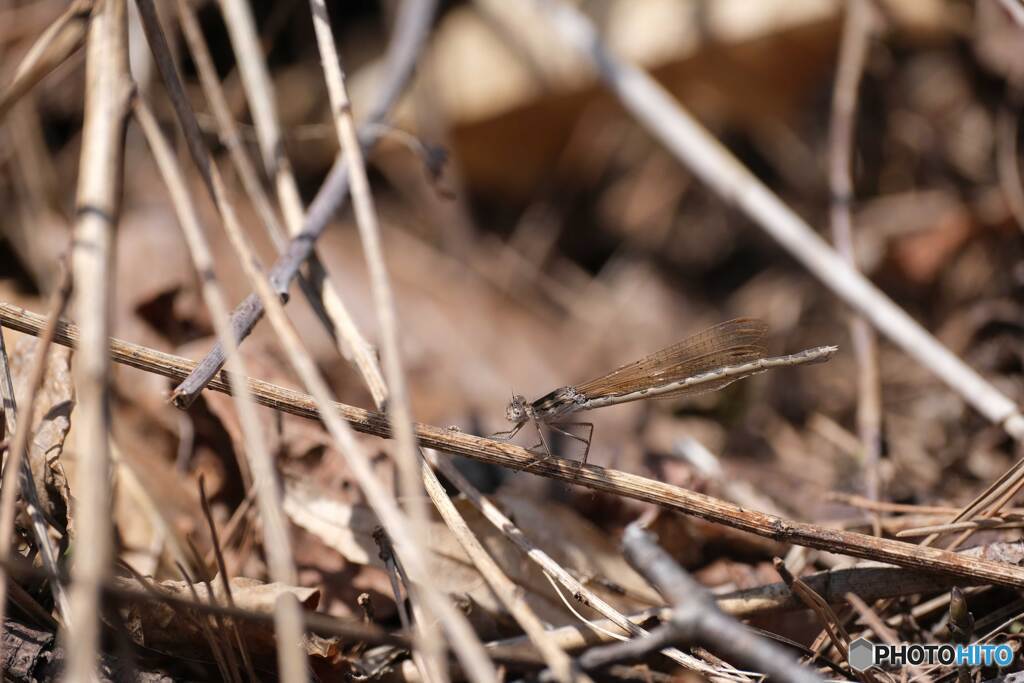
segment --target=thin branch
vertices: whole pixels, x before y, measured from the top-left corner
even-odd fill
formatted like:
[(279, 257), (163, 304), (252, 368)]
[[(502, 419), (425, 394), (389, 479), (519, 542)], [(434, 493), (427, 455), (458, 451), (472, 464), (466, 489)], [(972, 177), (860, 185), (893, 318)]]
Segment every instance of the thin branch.
[(755, 634), (740, 622), (720, 611), (710, 593), (675, 562), (669, 554), (656, 543), (655, 537), (633, 522), (626, 529), (622, 540), (626, 559), (673, 604), (672, 620), (646, 638), (592, 649), (579, 659), (585, 669), (601, 668), (624, 658), (639, 658), (670, 643), (700, 644), (730, 660), (752, 668), (776, 680), (810, 683), (822, 680), (809, 669), (800, 665), (791, 655), (772, 642)]
[[(1024, 587), (1024, 568), (1004, 563), (886, 539), (789, 520), (743, 508), (709, 496), (630, 473), (555, 457), (540, 463), (532, 452), (514, 444), (478, 437), (450, 429), (416, 423), (416, 436), (422, 446), (517, 470), (530, 466), (532, 473), (599, 491), (643, 501), (778, 541), (861, 558), (1012, 587)], [(257, 403), (295, 415), (334, 424), (337, 417), (343, 428), (386, 438), (392, 437), (388, 421), (382, 414), (327, 400), (249, 377), (247, 383)], [(110, 351), (114, 361), (177, 380), (186, 376), (197, 366), (197, 362), (117, 339), (110, 339)], [(13, 329), (38, 336), (46, 323), (43, 317), (7, 303), (0, 303), (0, 323)], [(80, 329), (62, 320), (56, 331), (55, 342), (74, 347), (79, 343)], [(231, 392), (226, 373), (220, 372), (208, 387), (223, 393)], [(318, 402), (330, 411), (319, 412)], [(373, 487), (384, 490), (374, 479)], [(357, 465), (360, 470), (367, 465), (363, 462)]]
[(73, 251), (74, 311), (82, 322), (82, 340), (73, 366), (77, 398), (76, 419), (78, 433), (79, 477), (76, 512), (77, 533), (76, 546), (88, 550), (75, 555), (70, 605), (75, 616), (74, 631), (63, 632), (68, 652), (67, 679), (84, 682), (93, 678), (100, 645), (101, 587), (110, 570), (112, 552), (109, 438), (109, 397), (111, 306), (114, 299), (113, 266), (114, 237), (120, 208), (127, 101), (130, 94), (127, 49), (127, 10), (124, 0), (105, 0), (93, 16), (89, 31), (86, 60), (86, 98), (77, 193)]
[[(169, 145), (161, 133), (157, 122), (141, 97), (137, 96), (134, 101), (135, 117), (143, 131), (171, 197), (178, 219), (201, 281), (201, 292), (211, 314), (215, 330), (229, 350), (232, 370), (244, 374), (246, 366), (233, 341), (229, 325), (227, 302), (214, 276), (212, 254), (202, 229), (183, 174)], [(245, 452), (253, 477), (263, 525), (269, 572), (273, 580), (291, 586), (297, 582), (286, 518), (282, 509), (274, 466), (251, 395), (243, 383), (235, 382), (233, 393), (245, 444)], [(301, 640), (301, 630), (281, 634), (277, 641), (281, 666), (293, 671), (297, 669), (296, 658), (303, 656), (297, 645)], [(278, 619), (279, 623), (295, 625), (293, 620), (282, 614)], [(293, 610), (287, 603), (279, 602), (279, 610)], [(148, 0), (139, 0), (140, 8), (149, 4)], [(157, 57), (157, 64), (164, 61)]]
[(95, 0), (75, 0), (65, 10), (40, 36), (26, 54), (17, 68), (12, 82), (0, 92), (0, 123), (17, 102), (46, 76), (62, 64), (84, 44)]
[[(322, 0), (310, 0), (314, 28), (340, 148), (348, 170), (350, 194), (370, 279), (371, 291), (382, 340), (384, 374), (390, 398), (386, 410), (396, 442), (396, 460), (399, 476), (400, 491), (415, 535), (426, 534), (428, 515), (427, 504), (423, 493), (425, 476), (428, 487), (433, 473), (427, 470), (420, 472), (421, 464), (416, 445), (405, 375), (402, 364), (396, 308), (381, 243), (379, 221), (368, 179), (343, 72), (335, 46), (326, 5)], [(441, 647), (434, 629), (420, 623), (424, 638), (423, 646), (428, 659), (438, 659)], [(447, 497), (442, 494), (443, 500), (431, 496), (455, 534), (459, 518)], [(562, 674), (559, 680), (568, 681), (570, 677), (568, 661), (563, 655), (562, 666), (555, 672)], [(484, 554), (475, 556), (486, 564), (477, 567), (484, 573), (487, 567)], [(520, 622), (528, 629), (530, 623)]]
[(444, 521), (502, 604), (520, 625), (543, 658), (556, 680), (565, 683), (591, 683), (590, 677), (578, 670), (565, 652), (548, 637), (544, 625), (525, 600), (521, 589), (512, 582), (481, 544), (448, 496), (432, 469), (424, 462), (421, 467), (427, 492), (440, 513)]
[[(283, 250), (287, 245), (284, 233), (244, 146), (236, 123), (232, 115), (196, 16), (188, 0), (178, 0), (179, 15), (183, 31), (199, 73), (201, 85), (213, 112), (233, 164), (238, 171), (243, 185), (264, 225), (278, 250)], [(337, 340), (342, 356), (352, 359), (375, 400), (385, 400), (386, 391), (382, 377), (373, 362), (374, 351), (358, 329), (316, 255), (312, 254), (309, 260), (309, 279), (299, 276), (300, 288), (313, 308), (324, 321), (329, 334)], [(147, 13), (143, 17), (143, 23), (150, 34), (157, 21)], [(289, 232), (301, 231), (301, 222), (288, 222)], [(285, 179), (281, 187), (290, 186), (295, 182)], [(184, 92), (175, 95), (172, 90), (172, 97), (184, 98)], [(297, 195), (287, 194), (294, 201)]]
[[(432, 449), (426, 449), (425, 454), (429, 463), (440, 471), (486, 519), (550, 577), (554, 578), (569, 591), (577, 601), (592, 608), (628, 634), (638, 637), (648, 636), (648, 631), (620, 612), (583, 584), (545, 552), (534, 545), (502, 511), (476, 489), (447, 458), (440, 457)], [(713, 676), (722, 676), (723, 672), (692, 656), (673, 648), (667, 648), (661, 653), (687, 669)]]
[(590, 60), (607, 86), (618, 96), (623, 105), (675, 156), (722, 198), (740, 209), (774, 238), (841, 299), (860, 313), (907, 353), (936, 375), (990, 421), (1002, 427), (1015, 439), (1024, 441), (1024, 417), (1014, 400), (1004, 394), (950, 351), (887, 296), (825, 243), (803, 219), (787, 206), (704, 128), (662, 87), (645, 72), (613, 55), (605, 46), (592, 23), (577, 9), (562, 0), (534, 0), (560, 35)]
[[(829, 182), (832, 195), (830, 212), (832, 233), (837, 251), (852, 269), (857, 269), (852, 223), (851, 207), (854, 197), (854, 184), (852, 174), (852, 157), (859, 86), (873, 30), (873, 9), (869, 0), (851, 0), (847, 6), (833, 93), (829, 149)], [(865, 474), (866, 497), (878, 501), (880, 490), (879, 462), (882, 450), (882, 402), (876, 334), (864, 317), (853, 312), (849, 319), (849, 329), (858, 371), (858, 393), (857, 422)], [(880, 534), (878, 514), (872, 516), (876, 535)]]
[[(360, 130), (360, 139), (364, 152), (371, 150), (385, 130), (384, 126), (412, 74), (418, 57), (428, 38), (437, 0), (406, 0), (401, 6), (388, 50), (384, 80), (376, 100)], [(338, 158), (308, 209), (302, 230), (291, 239), (286, 250), (277, 260), (268, 275), (275, 292), (286, 297), (291, 279), (296, 277), (300, 268), (314, 252), (316, 242), (337, 210), (341, 207), (348, 193), (348, 175), (345, 159)], [(183, 408), (189, 406), (224, 363), (224, 349), (218, 344), (204, 358), (193, 373), (178, 385), (172, 396), (176, 405)], [(232, 313), (232, 329), (239, 342), (248, 335), (264, 313), (258, 296), (251, 294)]]

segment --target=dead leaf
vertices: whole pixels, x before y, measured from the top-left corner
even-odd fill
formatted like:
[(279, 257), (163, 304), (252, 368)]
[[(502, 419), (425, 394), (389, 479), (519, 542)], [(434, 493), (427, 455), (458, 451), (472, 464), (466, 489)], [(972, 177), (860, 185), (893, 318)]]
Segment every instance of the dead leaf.
[[(71, 423), (70, 418), (74, 402), (74, 392), (71, 374), (71, 350), (63, 346), (51, 345), (45, 373), (32, 417), (33, 436), (29, 444), (28, 456), (36, 485), (37, 493), (45, 514), (63, 531), (73, 535), (72, 522), (68, 516), (71, 494), (60, 458)], [(17, 401), (21, 405), (26, 405), (31, 360), (39, 342), (34, 337), (21, 336), (14, 346), (10, 359)]]
[[(126, 609), (125, 620), (132, 637), (138, 645), (150, 648), (175, 651), (207, 646), (198, 614), (155, 601), (138, 601)], [(272, 613), (276, 601), (281, 595), (289, 593), (295, 596), (305, 610), (315, 610), (319, 603), (320, 591), (313, 588), (289, 586), (278, 583), (265, 583), (251, 578), (235, 577), (230, 582), (234, 605), (240, 609), (267, 614)], [(268, 621), (239, 620), (234, 622), (251, 653), (257, 658), (271, 657), (276, 650), (273, 623)], [(308, 657), (329, 658), (337, 655), (340, 639), (307, 634), (304, 638), (304, 648)], [(193, 596), (188, 584), (182, 581), (165, 581), (151, 584), (159, 593), (191, 601)], [(228, 604), (221, 583), (216, 577), (212, 582), (214, 600), (221, 605)], [(209, 617), (203, 617), (210, 619), (209, 625), (219, 637), (226, 637), (223, 624)], [(194, 588), (200, 599), (207, 602), (210, 594), (205, 584), (197, 583)], [(125, 588), (135, 591), (139, 590), (137, 583), (132, 579), (121, 578), (116, 581)]]
[[(621, 557), (614, 539), (595, 527), (573, 510), (555, 503), (498, 497), (494, 499), (518, 525), (524, 534), (619, 610), (634, 611), (662, 602), (659, 596)], [(351, 562), (383, 567), (372, 535), (380, 523), (368, 507), (343, 503), (304, 483), (289, 480), (285, 487), (284, 508), (291, 521), (316, 536)], [(565, 606), (546, 576), (464, 499), (456, 499), (456, 505), (477, 537), (507, 575), (523, 589), (525, 599), (543, 621), (555, 625), (563, 625), (577, 620)], [(482, 610), (497, 622), (506, 621), (507, 614), (449, 529), (439, 521), (432, 521), (426, 538), (431, 554), (427, 571), (436, 587)]]

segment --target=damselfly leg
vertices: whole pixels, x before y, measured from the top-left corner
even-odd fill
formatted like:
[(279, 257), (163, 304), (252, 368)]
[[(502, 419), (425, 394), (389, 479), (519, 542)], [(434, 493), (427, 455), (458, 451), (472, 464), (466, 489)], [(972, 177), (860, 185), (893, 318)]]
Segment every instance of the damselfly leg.
[[(584, 444), (585, 449), (580, 465), (586, 465), (588, 457), (594, 428), (593, 423), (585, 422), (568, 422), (550, 423), (532, 420), (538, 435), (539, 442), (528, 449), (532, 453), (539, 457), (520, 471), (525, 472), (537, 465), (547, 461), (555, 457), (543, 433), (543, 426), (555, 432), (571, 438)], [(587, 437), (579, 436), (561, 427), (579, 426), (588, 428)], [(537, 448), (544, 448), (540, 453)]]
[[(587, 464), (594, 428), (593, 423), (587, 422), (563, 422), (555, 424), (547, 425), (554, 431), (569, 437), (584, 444), (585, 448), (581, 462), (581, 466)], [(564, 426), (578, 426), (588, 428), (588, 432), (586, 437), (582, 437), (562, 428)]]
[(527, 422), (523, 421), (515, 425), (512, 429), (493, 433), (490, 438), (507, 441), (515, 437), (525, 424)]

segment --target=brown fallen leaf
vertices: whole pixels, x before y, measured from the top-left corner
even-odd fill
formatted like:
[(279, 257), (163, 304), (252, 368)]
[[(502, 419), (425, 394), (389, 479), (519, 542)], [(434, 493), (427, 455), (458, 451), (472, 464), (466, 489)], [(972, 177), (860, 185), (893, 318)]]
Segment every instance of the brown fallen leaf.
[[(195, 612), (187, 614), (179, 608), (153, 601), (140, 602), (128, 606), (123, 615), (131, 636), (138, 645), (159, 650), (181, 652), (198, 647), (205, 648), (207, 643), (199, 618), (211, 619), (208, 624), (219, 637), (224, 636), (223, 643), (228, 641), (223, 625), (210, 616), (200, 616)], [(241, 609), (268, 614), (273, 612), (275, 602), (281, 595), (289, 593), (295, 596), (305, 610), (315, 610), (319, 603), (321, 593), (318, 589), (263, 582), (251, 578), (235, 577), (229, 581), (235, 606)], [(235, 624), (254, 659), (272, 659), (275, 651), (274, 629), (272, 622), (245, 620), (237, 620)], [(303, 646), (308, 657), (331, 658), (337, 654), (340, 642), (339, 638), (325, 638), (308, 633), (304, 638)], [(150, 583), (150, 587), (165, 595), (187, 600), (194, 600), (190, 587), (184, 581), (163, 581), (159, 583)], [(228, 604), (219, 579), (211, 580), (214, 601), (222, 606)], [(201, 601), (208, 601), (211, 595), (204, 584), (198, 583), (193, 586)], [(127, 589), (138, 591), (139, 587), (134, 579), (120, 578), (116, 581)]]
[[(614, 606), (622, 611), (636, 611), (662, 602), (659, 596), (628, 565), (617, 550), (615, 539), (595, 527), (574, 510), (556, 503), (517, 499), (499, 496), (494, 499), (518, 525), (527, 536)], [(340, 553), (350, 562), (382, 566), (372, 534), (380, 524), (370, 508), (342, 502), (307, 484), (293, 481), (286, 481), (284, 507), (289, 519)], [(431, 551), (428, 572), (435, 586), (476, 608), (471, 616), (478, 627), (491, 620), (493, 627), (508, 622), (508, 615), (448, 528), (439, 521), (431, 521), (427, 541)], [(553, 625), (563, 625), (577, 621), (543, 573), (513, 546), (463, 498), (454, 502), (473, 531), (509, 577), (523, 589), (524, 597), (541, 619)], [(571, 597), (566, 594), (565, 599), (589, 616)]]

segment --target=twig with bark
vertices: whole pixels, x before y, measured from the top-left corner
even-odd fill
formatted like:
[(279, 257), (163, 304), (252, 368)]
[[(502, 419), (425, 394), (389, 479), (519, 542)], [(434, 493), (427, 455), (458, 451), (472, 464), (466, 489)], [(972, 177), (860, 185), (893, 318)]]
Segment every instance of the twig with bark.
[[(436, 4), (435, 0), (410, 0), (401, 4), (387, 54), (384, 82), (360, 129), (360, 142), (364, 152), (371, 150), (386, 130), (386, 125), (391, 113), (413, 72), (419, 55), (428, 38)], [(286, 301), (290, 283), (314, 251), (316, 242), (347, 197), (349, 178), (345, 159), (338, 158), (307, 211), (302, 230), (291, 238), (286, 249), (271, 268), (268, 276), (275, 291)], [(171, 398), (180, 407), (188, 407), (224, 364), (224, 349), (218, 344), (213, 347), (194, 371), (177, 386)], [(232, 312), (232, 329), (239, 342), (249, 334), (264, 312), (258, 296), (252, 293)]]
[(822, 680), (774, 643), (755, 634), (738, 621), (719, 610), (712, 595), (677, 564), (667, 552), (658, 545), (653, 535), (634, 523), (627, 527), (622, 541), (625, 557), (633, 567), (648, 579), (673, 605), (671, 621), (653, 631), (646, 637), (590, 650), (580, 658), (581, 666), (588, 670), (599, 669), (624, 659), (636, 660), (669, 644), (700, 644), (732, 662), (743, 664), (774, 679), (808, 683)]
[[(783, 542), (876, 561), (1014, 587), (1024, 586), (1024, 569), (1006, 563), (790, 520), (746, 509), (706, 495), (630, 473), (555, 457), (540, 462), (532, 452), (514, 444), (471, 435), (450, 429), (416, 423), (417, 441), (427, 447), (516, 470), (530, 467), (530, 473), (638, 500)], [(332, 402), (256, 379), (246, 378), (256, 403), (335, 426), (335, 418), (354, 431), (390, 438), (392, 433), (384, 415), (341, 403)], [(116, 339), (110, 339), (110, 352), (115, 361), (177, 380), (188, 375), (198, 365), (194, 361)], [(38, 336), (46, 323), (43, 317), (7, 303), (0, 303), (0, 323), (13, 329)], [(61, 321), (55, 335), (56, 343), (76, 347), (81, 333), (76, 325)], [(230, 393), (227, 373), (220, 372), (208, 386), (213, 390)]]

